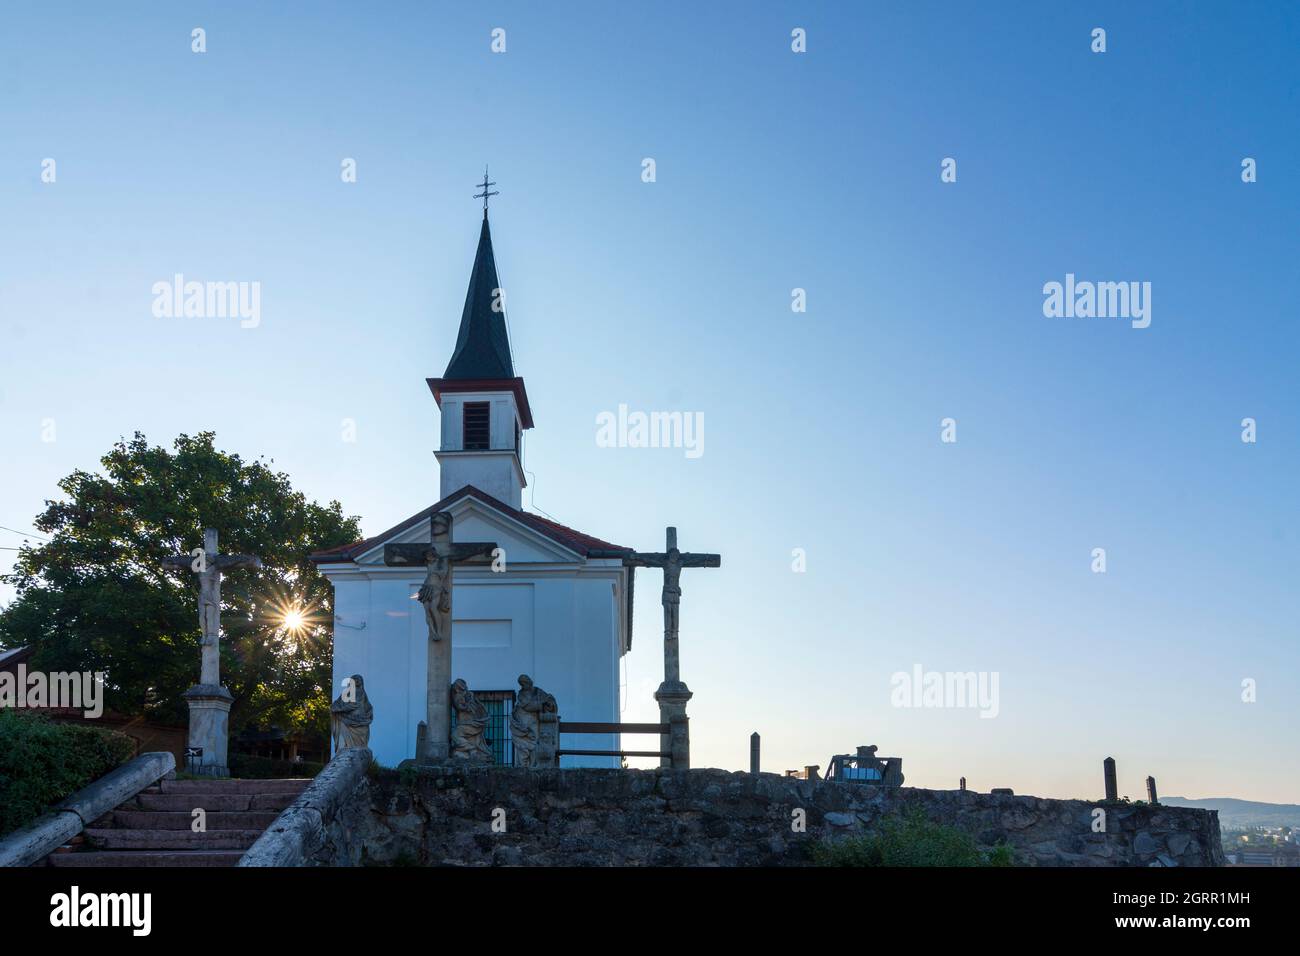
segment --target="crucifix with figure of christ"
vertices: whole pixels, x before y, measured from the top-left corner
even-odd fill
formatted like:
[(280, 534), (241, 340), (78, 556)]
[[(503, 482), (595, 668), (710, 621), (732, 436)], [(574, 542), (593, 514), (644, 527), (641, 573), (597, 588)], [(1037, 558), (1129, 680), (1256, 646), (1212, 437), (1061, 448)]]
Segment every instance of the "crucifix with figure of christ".
[(184, 694), (189, 708), (188, 749), (191, 755), (188, 769), (204, 775), (227, 776), (228, 718), (233, 697), (220, 681), (220, 632), (221, 580), (224, 572), (238, 569), (263, 567), (259, 557), (244, 554), (223, 555), (218, 552), (218, 530), (210, 528), (204, 530), (204, 545), (187, 554), (163, 558), (162, 565), (169, 570), (192, 570), (199, 578), (199, 614), (201, 629), (201, 671), (199, 684), (193, 686)]
[[(693, 695), (680, 677), (679, 630), (679, 613), (681, 596), (680, 575), (683, 568), (720, 567), (720, 554), (698, 553), (685, 553), (678, 550), (676, 527), (667, 527), (666, 532), (666, 553), (632, 553), (625, 558), (625, 563), (632, 566), (661, 568), (665, 574), (661, 601), (664, 609), (664, 680), (654, 695), (660, 706), (661, 723), (668, 723), (672, 716), (685, 716), (686, 703)], [(660, 765), (671, 766), (671, 758), (663, 757)], [(670, 749), (665, 737), (660, 749), (666, 752)]]
[(450, 756), (450, 700), (452, 640), (452, 594), (454, 565), (492, 556), (498, 546), (495, 542), (452, 543), (452, 514), (446, 511), (433, 513), (430, 518), (430, 544), (386, 544), (384, 551), (384, 564), (397, 567), (426, 566), (426, 576), (416, 596), (423, 606), (428, 634), (428, 649), (426, 703), (426, 733), (423, 738), (422, 751), (415, 755), (418, 764), (445, 762)]

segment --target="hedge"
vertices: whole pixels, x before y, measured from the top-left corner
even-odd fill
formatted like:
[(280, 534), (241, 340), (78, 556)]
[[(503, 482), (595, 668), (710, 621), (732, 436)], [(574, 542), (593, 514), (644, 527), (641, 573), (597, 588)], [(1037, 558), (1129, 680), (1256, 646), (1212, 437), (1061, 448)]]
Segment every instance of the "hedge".
[(38, 714), (5, 708), (0, 710), (0, 835), (25, 826), (67, 797), (135, 756), (137, 743), (129, 736), (80, 723), (59, 723)]

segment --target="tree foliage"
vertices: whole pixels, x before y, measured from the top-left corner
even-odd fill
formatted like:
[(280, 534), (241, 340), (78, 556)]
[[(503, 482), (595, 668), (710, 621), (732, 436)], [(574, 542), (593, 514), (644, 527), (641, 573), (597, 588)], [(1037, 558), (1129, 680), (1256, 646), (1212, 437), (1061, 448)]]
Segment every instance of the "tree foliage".
[[(358, 518), (344, 516), (336, 500), (322, 507), (292, 488), (288, 476), (260, 461), (249, 462), (215, 448), (213, 432), (178, 436), (171, 449), (150, 445), (138, 431), (130, 441), (119, 441), (101, 460), (102, 474), (76, 470), (58, 484), (65, 498), (49, 502), (33, 524), (51, 540), (24, 548), (6, 581), (16, 587), (16, 599), (0, 613), (0, 647), (34, 646), (32, 669), (51, 671), (103, 671), (106, 675), (106, 706), (119, 712), (181, 722), (187, 713), (181, 694), (199, 679), (198, 578), (191, 573), (163, 570), (162, 559), (202, 547), (204, 527), (219, 529), (221, 553), (250, 553), (262, 558), (263, 569), (231, 570), (222, 579), (221, 679), (234, 695), (231, 730), (253, 725), (324, 732), (327, 723), (332, 661), (332, 590), (308, 558), (311, 552), (359, 539)], [(297, 634), (284, 628), (284, 611), (297, 606), (307, 612), (306, 626)]]
[(58, 802), (107, 773), (135, 755), (135, 742), (127, 735), (79, 724), (57, 723), (38, 715), (6, 708), (0, 711), (0, 835), (27, 825)]

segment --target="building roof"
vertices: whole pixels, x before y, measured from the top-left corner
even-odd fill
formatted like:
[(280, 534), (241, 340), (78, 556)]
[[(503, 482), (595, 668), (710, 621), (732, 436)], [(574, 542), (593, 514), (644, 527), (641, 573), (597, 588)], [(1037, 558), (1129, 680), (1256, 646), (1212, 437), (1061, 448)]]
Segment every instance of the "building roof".
[(463, 497), (472, 497), (514, 519), (584, 557), (618, 557), (632, 553), (632, 549), (611, 543), (568, 527), (552, 520), (517, 509), (471, 485), (466, 485), (434, 504), (382, 533), (350, 544), (315, 552), (309, 557), (314, 563), (321, 564), (354, 561), (356, 557), (418, 524), (428, 520), (433, 513), (444, 510)]
[[(472, 497), (518, 521), (528, 527), (585, 557), (606, 558), (625, 557), (634, 553), (633, 549), (611, 543), (568, 527), (552, 520), (517, 509), (471, 485), (466, 485), (422, 511), (379, 534), (353, 543), (319, 551), (310, 555), (310, 560), (317, 564), (354, 562), (356, 557), (428, 519), (435, 512), (445, 510), (463, 497)], [(630, 651), (632, 643), (635, 576), (635, 566), (626, 564), (627, 582), (625, 608), (627, 627), (626, 649)]]
[(514, 379), (514, 373), (504, 311), (492, 309), (499, 285), (488, 221), (485, 214), (482, 224), (480, 237), (463, 310), (455, 348), (442, 380), (493, 380)]
[(21, 662), (26, 660), (33, 655), (34, 648), (29, 646), (20, 646), (20, 647), (8, 649), (0, 649), (0, 665), (16, 666)]

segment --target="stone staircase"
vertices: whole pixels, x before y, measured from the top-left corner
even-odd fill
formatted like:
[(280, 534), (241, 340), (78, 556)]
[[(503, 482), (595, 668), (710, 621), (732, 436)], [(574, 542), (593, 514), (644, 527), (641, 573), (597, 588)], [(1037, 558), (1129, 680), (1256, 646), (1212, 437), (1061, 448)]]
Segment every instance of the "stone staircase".
[[(126, 867), (233, 866), (282, 811), (292, 803), (310, 783), (310, 779), (279, 779), (273, 780), (227, 779), (182, 780), (164, 778), (93, 822), (79, 837), (47, 858), (48, 865), (60, 867)], [(196, 808), (206, 812), (206, 832), (193, 832)]]

